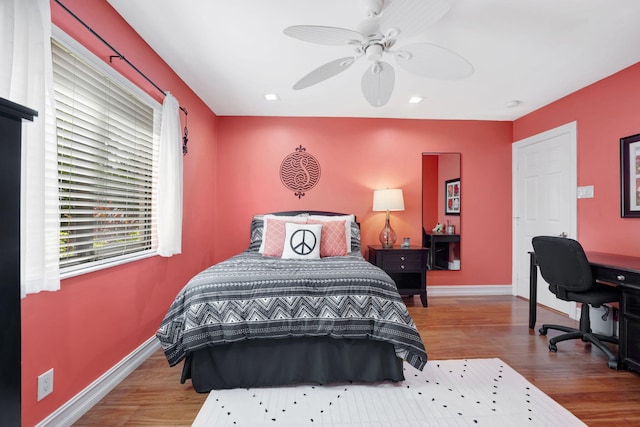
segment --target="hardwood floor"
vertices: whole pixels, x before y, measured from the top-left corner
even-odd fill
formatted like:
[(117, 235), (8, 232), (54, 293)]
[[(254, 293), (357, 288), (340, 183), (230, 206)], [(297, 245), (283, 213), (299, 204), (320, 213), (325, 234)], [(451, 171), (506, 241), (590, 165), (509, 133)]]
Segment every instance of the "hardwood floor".
[[(547, 340), (560, 332), (550, 330), (547, 338), (528, 328), (528, 301), (509, 296), (439, 297), (429, 296), (429, 308), (422, 308), (418, 297), (405, 300), (426, 346), (430, 360), (470, 358), (500, 358), (538, 387), (590, 426), (640, 426), (640, 375), (633, 372), (612, 370), (608, 368), (605, 356), (596, 348), (579, 341), (559, 342), (557, 354), (549, 352)], [(190, 426), (207, 396), (197, 393), (187, 384), (179, 384), (181, 367), (170, 368), (159, 350), (77, 422), (74, 426)], [(569, 325), (577, 323), (551, 310), (538, 308), (538, 325), (545, 323), (557, 323)]]

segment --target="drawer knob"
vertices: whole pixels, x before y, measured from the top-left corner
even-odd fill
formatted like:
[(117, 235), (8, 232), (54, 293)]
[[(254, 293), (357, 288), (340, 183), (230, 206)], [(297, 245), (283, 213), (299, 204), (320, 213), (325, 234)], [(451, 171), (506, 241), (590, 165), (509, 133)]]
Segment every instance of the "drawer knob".
[(402, 256), (399, 258), (403, 261), (406, 259), (404, 258), (406, 257)]
[(404, 267), (406, 266), (402, 265), (399, 267), (404, 270), (406, 268)]
[(624, 281), (626, 279), (624, 275), (619, 275), (615, 278), (620, 281)]

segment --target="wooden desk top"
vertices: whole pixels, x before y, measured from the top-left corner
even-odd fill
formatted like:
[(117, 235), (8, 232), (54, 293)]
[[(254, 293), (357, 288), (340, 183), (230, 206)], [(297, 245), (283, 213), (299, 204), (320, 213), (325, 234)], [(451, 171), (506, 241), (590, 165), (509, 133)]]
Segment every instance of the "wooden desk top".
[(594, 265), (598, 265), (612, 269), (623, 270), (640, 274), (640, 257), (605, 253), (594, 251), (584, 251), (590, 264)]

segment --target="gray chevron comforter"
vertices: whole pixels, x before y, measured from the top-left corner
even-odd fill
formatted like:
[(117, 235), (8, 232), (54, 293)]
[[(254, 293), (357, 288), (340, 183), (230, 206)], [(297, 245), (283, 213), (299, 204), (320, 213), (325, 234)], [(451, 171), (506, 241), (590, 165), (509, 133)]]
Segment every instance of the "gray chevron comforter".
[(259, 253), (246, 251), (208, 268), (192, 278), (176, 297), (156, 334), (160, 341), (169, 364), (174, 367), (190, 352), (206, 346), (252, 339), (312, 336), (328, 336), (336, 338), (367, 338), (389, 342), (394, 345), (396, 355), (421, 371), (427, 360), (424, 345), (392, 279), (382, 270), (366, 261), (357, 251), (343, 257), (331, 257), (314, 260), (290, 260), (264, 256)]

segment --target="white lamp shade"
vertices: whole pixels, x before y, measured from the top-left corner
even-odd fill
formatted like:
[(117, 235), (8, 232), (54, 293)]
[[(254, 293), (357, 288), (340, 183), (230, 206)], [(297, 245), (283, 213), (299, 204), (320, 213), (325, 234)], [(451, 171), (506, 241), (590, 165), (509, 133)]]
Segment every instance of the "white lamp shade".
[(374, 190), (373, 203), (373, 211), (404, 211), (404, 203), (402, 189), (382, 189), (380, 190)]

